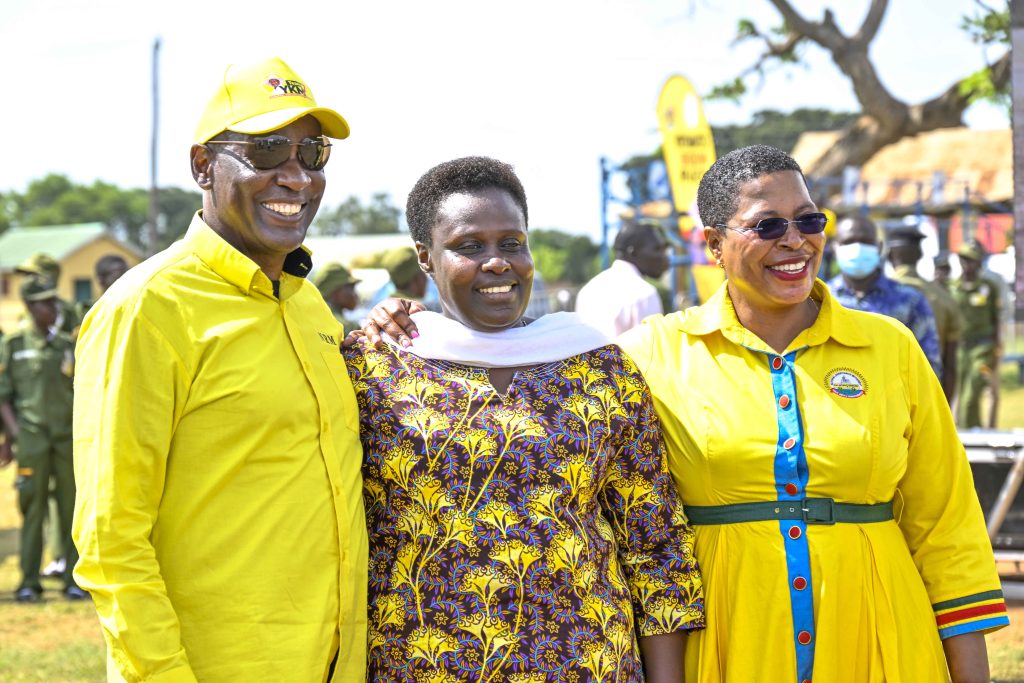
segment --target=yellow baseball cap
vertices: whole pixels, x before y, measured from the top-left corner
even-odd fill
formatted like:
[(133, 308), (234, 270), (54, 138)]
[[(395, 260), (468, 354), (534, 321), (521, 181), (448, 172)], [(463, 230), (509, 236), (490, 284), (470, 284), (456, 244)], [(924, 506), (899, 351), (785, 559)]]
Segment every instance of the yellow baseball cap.
[(320, 122), (323, 134), (330, 138), (343, 139), (348, 137), (350, 130), (346, 120), (332, 109), (317, 106), (311, 90), (301, 78), (280, 58), (275, 57), (255, 63), (244, 65), (231, 64), (224, 71), (222, 82), (208, 103), (196, 129), (195, 142), (202, 144), (225, 130), (248, 134), (260, 134), (277, 130), (307, 115), (312, 115)]

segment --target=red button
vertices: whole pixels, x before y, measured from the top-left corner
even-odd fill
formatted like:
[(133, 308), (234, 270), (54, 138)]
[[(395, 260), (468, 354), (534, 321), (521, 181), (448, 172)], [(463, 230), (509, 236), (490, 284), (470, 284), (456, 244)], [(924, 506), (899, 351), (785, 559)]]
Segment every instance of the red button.
[(778, 403), (780, 407), (784, 409), (788, 407), (790, 403), (790, 399), (787, 394), (780, 397), (780, 398)]
[(807, 586), (807, 581), (803, 576), (798, 576), (793, 579), (792, 586), (797, 590), (804, 590)]
[(788, 495), (796, 495), (799, 489), (794, 483), (787, 483), (784, 488)]
[(795, 525), (789, 528), (788, 533), (789, 537), (794, 540), (799, 539), (802, 534), (801, 528)]
[(797, 635), (798, 642), (802, 645), (806, 645), (810, 643), (812, 639), (812, 635), (807, 631), (800, 631)]
[(790, 437), (783, 443), (783, 447), (787, 450), (792, 449), (796, 443), (796, 438)]
[(777, 356), (773, 358), (771, 364), (773, 369), (778, 370), (782, 368), (783, 364), (783, 359)]

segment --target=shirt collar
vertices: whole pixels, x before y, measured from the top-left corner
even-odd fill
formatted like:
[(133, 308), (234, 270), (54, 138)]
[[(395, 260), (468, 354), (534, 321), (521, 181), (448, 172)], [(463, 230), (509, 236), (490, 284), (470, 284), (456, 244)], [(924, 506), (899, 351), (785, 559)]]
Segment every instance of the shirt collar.
[[(718, 332), (734, 343), (751, 348), (766, 348), (765, 343), (739, 322), (729, 294), (726, 280), (705, 304), (674, 314), (680, 330), (691, 335), (702, 336)], [(861, 330), (850, 311), (834, 300), (827, 285), (820, 280), (815, 280), (811, 297), (820, 302), (818, 316), (814, 324), (795, 338), (791, 348), (819, 345), (831, 338), (843, 345), (852, 347), (867, 346), (871, 341)]]
[[(248, 295), (256, 291), (273, 297), (273, 284), (256, 263), (229, 244), (202, 219), (202, 211), (198, 211), (194, 216), (184, 238), (184, 245), (194, 253), (216, 273)], [(298, 282), (288, 283), (289, 276), (303, 280), (311, 270), (312, 262), (310, 250), (303, 245), (285, 256), (281, 286), (281, 299), (285, 298), (298, 289)]]
[(630, 262), (620, 259), (616, 259), (611, 264), (610, 269), (621, 271), (624, 273), (628, 273), (637, 277), (642, 277), (642, 275), (637, 267)]

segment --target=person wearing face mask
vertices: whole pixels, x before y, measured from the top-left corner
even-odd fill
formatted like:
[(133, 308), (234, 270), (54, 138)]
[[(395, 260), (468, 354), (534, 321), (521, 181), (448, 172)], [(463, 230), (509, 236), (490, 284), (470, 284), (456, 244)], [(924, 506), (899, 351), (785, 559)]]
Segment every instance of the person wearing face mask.
[(841, 218), (836, 227), (834, 250), (840, 273), (827, 283), (837, 302), (848, 308), (885, 315), (897, 319), (912, 331), (937, 376), (942, 377), (942, 364), (934, 315), (924, 295), (912, 287), (893, 280), (884, 275), (882, 253), (878, 229), (874, 222), (866, 217), (857, 215)]

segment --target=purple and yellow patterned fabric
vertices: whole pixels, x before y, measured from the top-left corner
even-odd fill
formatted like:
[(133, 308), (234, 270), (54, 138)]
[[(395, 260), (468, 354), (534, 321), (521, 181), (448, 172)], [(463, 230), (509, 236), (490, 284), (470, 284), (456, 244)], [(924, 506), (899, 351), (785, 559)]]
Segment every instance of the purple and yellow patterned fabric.
[(688, 527), (662, 451), (658, 422), (646, 384), (632, 363), (614, 345), (517, 373), (504, 396), (491, 387), (486, 370), (422, 358), (388, 347), (378, 351), (358, 346), (344, 350), (359, 402), (364, 453), (364, 493), (370, 541), (369, 592), (369, 681), (532, 681), (539, 683), (599, 681), (642, 682), (643, 676), (636, 637), (704, 627), (703, 594)]

